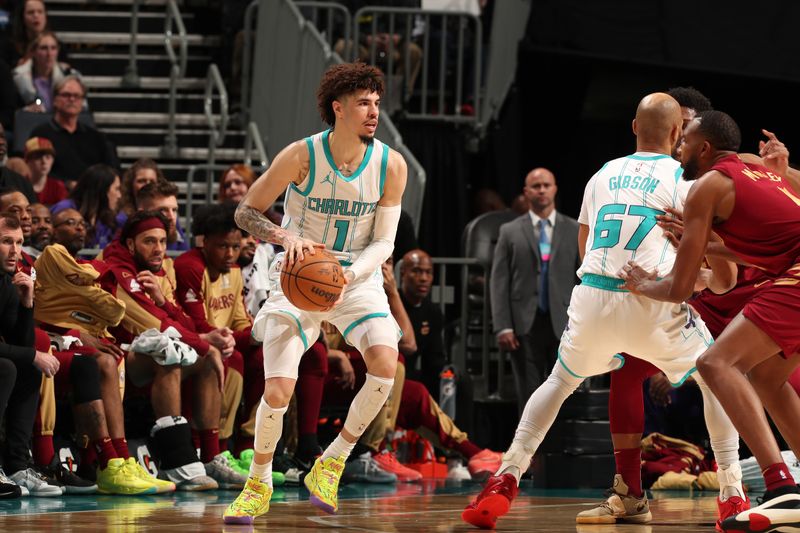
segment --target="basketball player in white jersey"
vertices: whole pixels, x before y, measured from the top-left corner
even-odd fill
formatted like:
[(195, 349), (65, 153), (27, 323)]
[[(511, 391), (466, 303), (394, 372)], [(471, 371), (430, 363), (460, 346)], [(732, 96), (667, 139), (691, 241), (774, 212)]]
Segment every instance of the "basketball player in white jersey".
[[(511, 445), (498, 472), (488, 480), (483, 490), (461, 515), (464, 520), (478, 527), (493, 528), (498, 517), (506, 514), (517, 492), (519, 481), (565, 400), (584, 379), (620, 368), (625, 362), (620, 352), (632, 353), (661, 369), (676, 387), (693, 374), (703, 393), (706, 419), (716, 460), (719, 466), (720, 498), (744, 497), (738, 460), (738, 435), (719, 403), (695, 372), (695, 361), (713, 341), (704, 323), (686, 304), (660, 303), (628, 292), (618, 273), (634, 256), (649, 272), (670, 273), (676, 251), (656, 226), (656, 216), (664, 213), (666, 208), (680, 207), (682, 168), (670, 155), (681, 134), (682, 124), (680, 107), (674, 99), (663, 93), (654, 93), (645, 97), (639, 104), (633, 126), (637, 139), (637, 153), (608, 162), (591, 178), (586, 187), (580, 216), (579, 245), (585, 253), (578, 274), (582, 282), (573, 291), (568, 311), (569, 321), (561, 339), (557, 362), (549, 378), (529, 398)], [(711, 265), (716, 287), (730, 288), (735, 284), (736, 269), (724, 260)]]
[[(271, 294), (254, 320), (253, 336), (264, 344), (265, 390), (256, 414), (255, 453), (246, 487), (224, 513), (224, 522), (251, 524), (256, 516), (267, 513), (272, 492), (271, 481), (272, 457), (282, 429), (282, 419), (294, 390), (300, 358), (319, 335), (321, 320), (334, 324), (349, 343), (361, 351), (368, 369), (365, 383), (354, 399), (341, 432), (315, 463), (304, 482), (311, 494), (311, 503), (329, 513), (336, 513), (338, 484), (347, 456), (386, 400), (393, 385), (398, 355), (399, 329), (390, 312), (382, 284), (381, 265), (391, 254), (401, 209), (400, 205), (407, 178), (407, 168), (403, 157), (373, 137), (378, 124), (380, 98), (384, 88), (381, 71), (362, 63), (333, 65), (324, 74), (317, 93), (319, 111), (330, 129), (289, 145), (279, 153), (268, 170), (252, 186), (236, 211), (236, 222), (246, 231), (268, 242), (282, 246), (286, 253), (277, 256), (270, 270)], [(333, 307), (323, 312), (303, 312), (290, 303), (280, 289), (279, 276), (282, 263), (300, 261), (320, 247), (332, 252), (343, 265), (346, 283), (342, 297)], [(281, 227), (274, 225), (263, 213), (285, 192), (285, 216)]]

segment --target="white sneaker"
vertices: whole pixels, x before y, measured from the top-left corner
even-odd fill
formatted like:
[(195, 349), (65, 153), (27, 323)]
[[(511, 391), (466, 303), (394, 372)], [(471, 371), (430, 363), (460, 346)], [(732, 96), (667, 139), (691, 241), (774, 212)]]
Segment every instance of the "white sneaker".
[(460, 459), (452, 459), (448, 461), (448, 471), (447, 478), (448, 480), (463, 481), (469, 481), (473, 479), (467, 467), (462, 463)]
[(170, 469), (160, 469), (158, 477), (175, 483), (177, 491), (193, 491), (216, 490), (219, 484), (212, 478), (207, 475), (203, 463), (198, 461), (183, 466)]
[(10, 479), (19, 486), (27, 490), (30, 496), (37, 497), (48, 497), (61, 496), (63, 493), (63, 487), (48, 484), (38, 472), (31, 468), (16, 472), (10, 476)]
[(205, 463), (206, 474), (217, 482), (220, 489), (243, 489), (248, 478), (238, 473), (233, 469), (224, 455), (218, 453), (211, 462)]

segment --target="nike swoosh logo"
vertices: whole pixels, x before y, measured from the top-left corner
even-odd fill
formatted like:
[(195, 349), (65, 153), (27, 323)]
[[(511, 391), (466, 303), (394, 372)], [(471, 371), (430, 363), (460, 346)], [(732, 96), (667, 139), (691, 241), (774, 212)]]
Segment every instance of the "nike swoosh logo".
[(754, 284), (754, 288), (758, 288), (764, 285), (765, 284), (769, 283), (773, 280), (764, 280), (764, 281)]

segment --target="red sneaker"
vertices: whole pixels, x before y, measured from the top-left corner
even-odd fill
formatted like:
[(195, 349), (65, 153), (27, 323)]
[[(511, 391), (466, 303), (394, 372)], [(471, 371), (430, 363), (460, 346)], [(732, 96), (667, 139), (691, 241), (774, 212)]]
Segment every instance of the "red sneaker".
[(488, 449), (484, 449), (472, 457), (468, 463), (468, 468), (473, 480), (483, 482), (498, 471), (502, 463), (502, 453), (493, 451)]
[(726, 531), (721, 528), (721, 525), (723, 521), (728, 518), (736, 515), (751, 508), (749, 496), (745, 495), (745, 499), (735, 496), (728, 498), (725, 502), (720, 501), (719, 496), (717, 499), (718, 519), (715, 525), (715, 529), (720, 532)]
[(373, 455), (373, 458), (383, 470), (395, 474), (399, 482), (412, 482), (421, 480), (423, 476), (420, 472), (407, 467), (401, 464), (397, 459), (395, 453), (384, 449), (381, 453)]
[(466, 507), (461, 516), (464, 521), (476, 527), (484, 529), (494, 529), (498, 518), (507, 513), (518, 492), (517, 478), (510, 474), (503, 474), (498, 476), (493, 476), (489, 478), (480, 494)]

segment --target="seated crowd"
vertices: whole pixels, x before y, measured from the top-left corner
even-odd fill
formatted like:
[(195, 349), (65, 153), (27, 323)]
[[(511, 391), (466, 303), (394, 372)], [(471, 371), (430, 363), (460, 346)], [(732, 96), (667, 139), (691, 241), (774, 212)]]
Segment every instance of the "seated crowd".
[[(176, 490), (242, 489), (252, 457), (254, 418), (264, 387), (263, 349), (251, 336), (252, 319), (271, 290), (268, 272), (278, 249), (241, 231), (234, 221), (235, 206), (257, 177), (246, 165), (235, 165), (220, 175), (218, 203), (196, 210), (191, 223), (192, 242), (178, 222), (178, 188), (166, 180), (154, 160), (138, 160), (122, 175), (104, 162), (88, 166), (71, 187), (48, 173), (59, 150), (44, 136), (28, 140), (24, 157), (31, 179), (6, 179), (0, 188), (0, 309), (0, 415), (5, 425), (5, 442), (1, 444), (0, 497), (57, 496), (66, 493), (151, 494)], [(398, 462), (391, 438), (401, 430), (415, 430), (452, 458), (450, 476), (458, 479), (485, 478), (498, 468), (501, 454), (476, 446), (435, 401), (429, 390), (438, 394), (438, 374), (444, 364), (442, 316), (432, 320), (426, 302), (433, 279), (432, 261), (425, 252), (405, 244), (400, 285), (395, 279), (391, 258), (383, 267), (385, 286), (393, 314), (405, 333), (400, 344), (401, 362), (410, 361), (410, 367), (399, 364), (393, 393), (347, 463), (344, 480), (383, 483), (420, 480), (423, 474)], [(363, 358), (331, 327), (312, 343), (303, 358), (287, 431), (275, 460), (274, 480), (297, 485), (331, 435), (319, 422), (341, 417), (367, 375)], [(127, 445), (126, 422), (145, 413), (145, 435), (139, 430), (136, 449)]]

